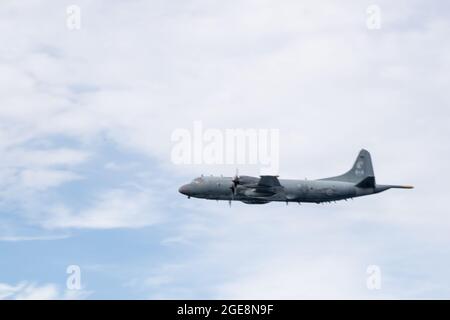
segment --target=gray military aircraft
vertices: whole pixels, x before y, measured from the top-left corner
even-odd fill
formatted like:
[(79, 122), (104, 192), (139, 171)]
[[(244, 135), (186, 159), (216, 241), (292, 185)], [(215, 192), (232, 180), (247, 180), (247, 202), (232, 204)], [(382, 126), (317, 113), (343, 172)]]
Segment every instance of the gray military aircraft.
[(276, 176), (263, 175), (259, 177), (241, 176), (237, 174), (233, 177), (210, 177), (202, 176), (195, 179), (190, 183), (179, 188), (179, 192), (190, 197), (214, 200), (222, 200), (233, 201), (239, 201), (249, 204), (263, 204), (274, 201), (288, 202), (305, 202), (316, 203), (331, 202), (378, 193), (393, 188), (412, 189), (412, 186), (392, 185), (381, 185), (376, 183), (370, 153), (366, 150), (362, 149), (359, 153), (353, 166), (348, 172), (338, 176), (315, 180), (294, 180), (280, 179)]

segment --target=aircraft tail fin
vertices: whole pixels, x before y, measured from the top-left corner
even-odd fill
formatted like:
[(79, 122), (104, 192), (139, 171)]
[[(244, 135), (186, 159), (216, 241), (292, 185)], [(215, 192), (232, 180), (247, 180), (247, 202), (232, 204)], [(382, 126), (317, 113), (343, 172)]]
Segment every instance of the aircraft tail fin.
[(324, 179), (321, 180), (327, 180), (340, 181), (354, 183), (360, 187), (373, 187), (376, 185), (374, 172), (371, 158), (370, 154), (366, 149), (362, 149), (359, 153), (351, 169), (347, 172), (341, 175)]

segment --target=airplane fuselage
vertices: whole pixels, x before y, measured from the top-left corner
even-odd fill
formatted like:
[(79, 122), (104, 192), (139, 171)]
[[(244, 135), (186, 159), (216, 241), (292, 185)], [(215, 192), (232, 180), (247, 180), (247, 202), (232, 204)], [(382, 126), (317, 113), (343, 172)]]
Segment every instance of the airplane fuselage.
[(180, 188), (180, 192), (190, 197), (207, 199), (212, 200), (234, 200), (252, 204), (265, 203), (273, 201), (292, 202), (307, 202), (316, 203), (337, 201), (384, 191), (385, 189), (381, 186), (373, 188), (361, 188), (357, 187), (352, 183), (336, 181), (279, 179), (281, 185), (263, 189), (259, 188), (256, 183), (253, 186), (250, 184), (243, 187), (238, 185), (234, 196), (230, 191), (233, 186), (233, 177), (202, 177), (195, 181)]

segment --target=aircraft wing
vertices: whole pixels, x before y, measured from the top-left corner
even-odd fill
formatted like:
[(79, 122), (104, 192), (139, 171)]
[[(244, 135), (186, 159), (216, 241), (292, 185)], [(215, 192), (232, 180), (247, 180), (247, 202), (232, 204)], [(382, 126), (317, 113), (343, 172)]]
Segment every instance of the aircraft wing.
[(281, 185), (278, 179), (278, 176), (274, 176), (264, 175), (265, 176), (260, 176), (260, 180), (258, 182), (258, 186), (263, 187), (280, 187)]

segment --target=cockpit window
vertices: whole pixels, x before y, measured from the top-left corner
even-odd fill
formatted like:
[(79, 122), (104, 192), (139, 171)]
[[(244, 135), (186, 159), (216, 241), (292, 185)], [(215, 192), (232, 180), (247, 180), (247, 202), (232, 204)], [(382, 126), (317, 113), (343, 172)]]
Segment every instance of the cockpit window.
[(197, 178), (193, 180), (192, 183), (197, 184), (199, 184), (203, 182), (203, 179), (201, 178)]

